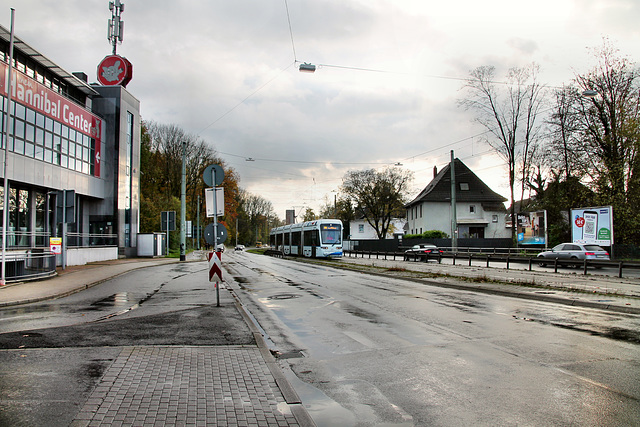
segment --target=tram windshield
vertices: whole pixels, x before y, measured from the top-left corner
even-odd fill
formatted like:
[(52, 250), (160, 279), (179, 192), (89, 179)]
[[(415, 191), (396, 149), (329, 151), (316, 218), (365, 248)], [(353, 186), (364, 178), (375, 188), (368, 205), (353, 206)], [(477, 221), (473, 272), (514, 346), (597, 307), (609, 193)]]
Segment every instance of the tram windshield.
[(340, 244), (342, 237), (342, 230), (340, 224), (321, 224), (320, 228), (321, 230), (321, 238), (322, 244)]

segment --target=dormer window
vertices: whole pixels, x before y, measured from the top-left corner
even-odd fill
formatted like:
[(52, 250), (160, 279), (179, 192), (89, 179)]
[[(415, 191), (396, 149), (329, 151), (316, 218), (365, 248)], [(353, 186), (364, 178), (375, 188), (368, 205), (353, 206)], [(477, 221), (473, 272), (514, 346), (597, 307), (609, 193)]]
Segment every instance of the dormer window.
[(469, 189), (469, 183), (463, 182), (461, 183), (460, 184), (460, 190), (464, 191), (468, 191)]

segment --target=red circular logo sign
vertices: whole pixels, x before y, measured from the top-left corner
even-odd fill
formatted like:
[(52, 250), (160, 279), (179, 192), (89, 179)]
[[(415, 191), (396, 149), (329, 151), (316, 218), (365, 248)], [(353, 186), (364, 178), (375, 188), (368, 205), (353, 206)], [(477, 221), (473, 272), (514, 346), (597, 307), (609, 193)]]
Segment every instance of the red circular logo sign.
[(585, 223), (585, 219), (582, 217), (576, 217), (575, 222), (576, 226), (581, 228), (582, 227), (583, 227)]
[(117, 55), (110, 55), (105, 57), (98, 66), (97, 73), (98, 81), (103, 85), (110, 86), (121, 85), (125, 87), (132, 78), (132, 65), (127, 59)]

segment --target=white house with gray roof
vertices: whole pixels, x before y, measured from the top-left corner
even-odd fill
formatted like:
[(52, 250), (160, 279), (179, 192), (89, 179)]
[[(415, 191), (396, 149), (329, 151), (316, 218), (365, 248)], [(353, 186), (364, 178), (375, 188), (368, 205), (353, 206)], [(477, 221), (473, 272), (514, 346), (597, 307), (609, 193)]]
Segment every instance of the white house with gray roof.
[[(511, 238), (511, 230), (505, 224), (506, 209), (504, 205), (507, 199), (493, 191), (460, 160), (455, 158), (456, 207), (458, 238)], [(410, 202), (406, 204), (408, 233), (413, 234), (420, 234), (429, 230), (439, 230), (451, 235), (452, 214), (451, 205), (451, 163), (439, 172), (434, 171), (435, 178)]]

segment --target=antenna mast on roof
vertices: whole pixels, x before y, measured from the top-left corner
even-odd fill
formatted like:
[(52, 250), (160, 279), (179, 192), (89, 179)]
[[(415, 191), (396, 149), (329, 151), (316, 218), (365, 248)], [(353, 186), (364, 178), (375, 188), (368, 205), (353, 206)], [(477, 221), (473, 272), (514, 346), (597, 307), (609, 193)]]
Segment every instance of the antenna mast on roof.
[(112, 13), (112, 18), (108, 20), (108, 39), (113, 47), (113, 55), (116, 55), (117, 44), (122, 43), (123, 39), (124, 27), (124, 21), (121, 20), (121, 15), (124, 10), (124, 4), (119, 0), (109, 1), (109, 8)]

